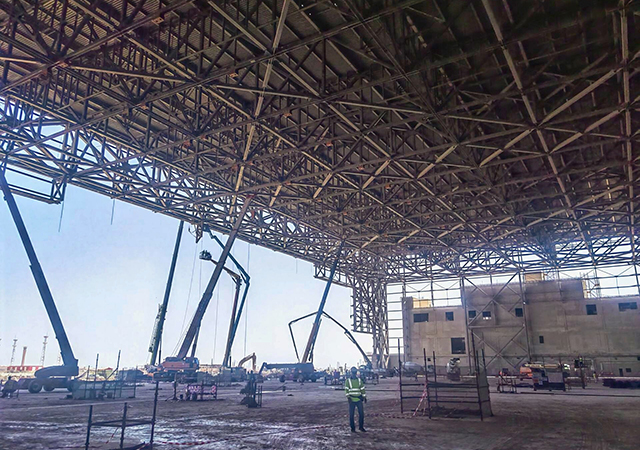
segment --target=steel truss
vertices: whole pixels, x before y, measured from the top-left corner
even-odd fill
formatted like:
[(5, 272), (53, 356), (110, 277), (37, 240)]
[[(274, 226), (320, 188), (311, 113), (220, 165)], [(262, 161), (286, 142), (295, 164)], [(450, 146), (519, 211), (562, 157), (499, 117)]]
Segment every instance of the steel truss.
[[(515, 2), (507, 0), (48, 0), (13, 0), (0, 3), (1, 129), (0, 161), (10, 170), (37, 177), (52, 185), (45, 193), (14, 185), (15, 192), (51, 202), (61, 202), (69, 183), (221, 232), (228, 232), (245, 197), (254, 196), (250, 213), (239, 231), (239, 238), (322, 265), (344, 239), (346, 254), (339, 268), (341, 276), (395, 282), (434, 276), (468, 275), (638, 261), (637, 197), (640, 48), (638, 3), (630, 0), (589, 2), (572, 0)], [(363, 304), (358, 311), (377, 311)]]

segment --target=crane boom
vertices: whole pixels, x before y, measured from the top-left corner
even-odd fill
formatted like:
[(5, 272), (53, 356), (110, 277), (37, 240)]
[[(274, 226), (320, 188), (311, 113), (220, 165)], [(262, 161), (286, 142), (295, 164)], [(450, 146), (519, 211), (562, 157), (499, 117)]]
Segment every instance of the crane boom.
[(25, 225), (8, 183), (4, 175), (4, 171), (0, 170), (0, 186), (21, 239), (29, 260), (31, 270), (59, 345), (64, 366), (48, 367), (40, 370), (47, 376), (55, 375), (68, 376), (73, 376), (78, 374), (78, 361), (75, 357), (60, 317), (42, 268), (39, 262)]
[(163, 301), (159, 309), (154, 327), (151, 344), (150, 343), (149, 352), (151, 353), (150, 360), (150, 365), (155, 365), (160, 345), (170, 294), (176, 266), (184, 224), (184, 221), (180, 221), (173, 254), (168, 278), (165, 290)]
[(248, 209), (252, 197), (247, 197), (231, 230), (229, 236), (211, 277), (204, 292), (179, 350), (177, 358), (181, 359), (185, 358), (195, 338), (197, 332), (212, 296), (216, 285), (219, 279), (238, 232), (239, 228)]

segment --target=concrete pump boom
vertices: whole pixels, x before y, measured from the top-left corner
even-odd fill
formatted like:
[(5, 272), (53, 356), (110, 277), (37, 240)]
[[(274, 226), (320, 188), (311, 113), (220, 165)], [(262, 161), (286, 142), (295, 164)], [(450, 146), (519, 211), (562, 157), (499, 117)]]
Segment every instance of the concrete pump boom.
[[(326, 317), (332, 321), (342, 329), (344, 333), (360, 352), (366, 364), (370, 368), (374, 367), (370, 359), (358, 343), (355, 338), (350, 331), (335, 319), (327, 313), (323, 311), (322, 315)], [(316, 311), (293, 320), (288, 324), (296, 356), (299, 360), (299, 355), (294, 335), (293, 333), (292, 324), (312, 316), (316, 314)]]
[(312, 362), (313, 349), (316, 341), (322, 316), (330, 288), (340, 259), (342, 249), (344, 245), (344, 241), (339, 245), (325, 288), (310, 334), (303, 356), (300, 362), (305, 363)]

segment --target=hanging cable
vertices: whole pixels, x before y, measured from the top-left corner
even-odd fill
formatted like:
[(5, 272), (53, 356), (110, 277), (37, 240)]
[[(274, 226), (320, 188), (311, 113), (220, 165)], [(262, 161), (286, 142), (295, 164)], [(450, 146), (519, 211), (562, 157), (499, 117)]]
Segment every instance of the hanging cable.
[[(199, 261), (199, 273), (198, 288), (198, 292), (201, 293), (202, 291), (202, 273), (203, 261), (201, 258)], [(200, 246), (200, 250), (202, 253), (203, 247), (203, 241), (201, 241)]]
[(115, 199), (114, 197), (112, 204), (111, 216), (110, 221), (110, 225), (113, 225), (114, 216), (115, 204)]
[(178, 341), (173, 351), (173, 355), (177, 353), (180, 343), (185, 332), (185, 327), (186, 319), (188, 312), (192, 290), (196, 261), (198, 250), (197, 243), (194, 249), (194, 254), (191, 273), (188, 294), (187, 298), (187, 302), (184, 313), (181, 327), (180, 336), (181, 337)]
[(58, 233), (60, 233), (61, 229), (61, 225), (62, 223), (64, 210), (65, 202), (63, 199), (61, 203), (61, 208), (59, 220)]
[(216, 312), (215, 316), (214, 333), (213, 355), (213, 359), (215, 362), (216, 352), (217, 339), (218, 321), (218, 311), (220, 295), (220, 288), (218, 285), (216, 288), (216, 306), (215, 310)]

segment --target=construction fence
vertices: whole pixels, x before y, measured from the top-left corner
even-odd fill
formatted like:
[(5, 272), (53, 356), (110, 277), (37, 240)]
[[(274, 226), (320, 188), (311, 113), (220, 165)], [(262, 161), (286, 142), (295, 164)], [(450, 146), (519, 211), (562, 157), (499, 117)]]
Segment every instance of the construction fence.
[(486, 417), (492, 416), (489, 388), (484, 360), (482, 353), (473, 352), (472, 362), (476, 368), (473, 375), (461, 375), (460, 370), (452, 370), (447, 366), (447, 362), (438, 360), (434, 351), (429, 356), (423, 348), (424, 366), (417, 366), (400, 365), (399, 377), (400, 389), (400, 403), (401, 413), (410, 413), (414, 416), (421, 416), (451, 418), (478, 417), (482, 420)]

